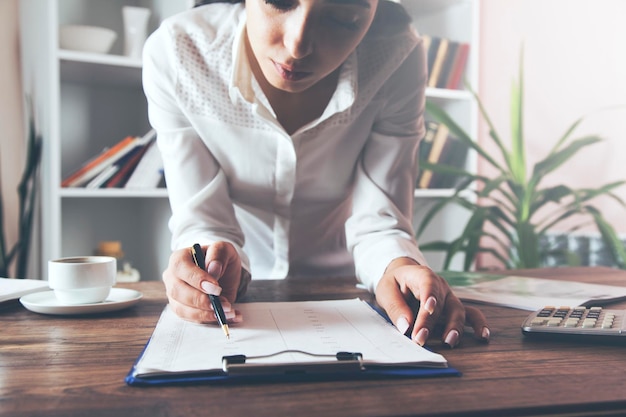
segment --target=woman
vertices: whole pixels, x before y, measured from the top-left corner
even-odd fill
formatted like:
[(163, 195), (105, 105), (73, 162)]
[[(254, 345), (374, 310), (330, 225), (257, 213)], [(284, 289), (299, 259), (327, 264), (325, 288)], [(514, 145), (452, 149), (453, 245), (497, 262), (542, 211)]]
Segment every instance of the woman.
[[(410, 19), (399, 5), (383, 0), (247, 0), (243, 2), (211, 2), (167, 20), (149, 39), (144, 50), (144, 88), (148, 99), (150, 120), (158, 135), (158, 143), (163, 156), (172, 212), (170, 223), (173, 253), (163, 276), (171, 308), (182, 318), (200, 323), (216, 321), (206, 294), (220, 295), (229, 320), (241, 320), (231, 305), (245, 290), (250, 277), (267, 278), (355, 275), (372, 292), (398, 329), (423, 346), (439, 318), (443, 318), (443, 342), (451, 347), (458, 345), (466, 321), (480, 338), (488, 341), (489, 333), (484, 316), (476, 309), (465, 309), (446, 283), (429, 269), (414, 239), (411, 220), (417, 145), (424, 132), (425, 55), (422, 41), (410, 26)], [(206, 271), (194, 266), (188, 247), (199, 241), (206, 252)], [(421, 302), (417, 315), (409, 306), (412, 299)]]

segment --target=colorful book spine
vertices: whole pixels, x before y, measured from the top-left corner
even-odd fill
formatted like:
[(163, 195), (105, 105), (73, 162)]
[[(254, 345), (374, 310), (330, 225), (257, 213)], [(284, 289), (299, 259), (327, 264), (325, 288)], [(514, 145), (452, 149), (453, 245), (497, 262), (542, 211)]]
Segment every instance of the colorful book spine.
[(112, 164), (127, 152), (134, 147), (135, 137), (131, 136), (127, 136), (112, 147), (106, 148), (98, 155), (91, 159), (78, 169), (62, 180), (61, 187), (78, 187), (84, 185)]
[[(438, 162), (440, 158), (447, 140), (448, 140), (449, 130), (447, 126), (443, 124), (439, 124), (435, 135), (433, 139), (432, 145), (427, 159), (429, 163), (434, 164)], [(418, 186), (421, 188), (430, 188), (433, 175), (433, 171), (428, 169), (423, 171)]]
[(452, 89), (457, 89), (461, 88), (461, 84), (465, 70), (469, 55), (470, 45), (467, 43), (461, 43), (458, 48), (456, 54), (454, 62), (446, 84), (445, 88)]
[(427, 61), (428, 75), (427, 86), (433, 88), (458, 89), (462, 87), (462, 81), (468, 60), (470, 47), (469, 43), (453, 41), (449, 39), (426, 35), (422, 35), (424, 46), (427, 52)]

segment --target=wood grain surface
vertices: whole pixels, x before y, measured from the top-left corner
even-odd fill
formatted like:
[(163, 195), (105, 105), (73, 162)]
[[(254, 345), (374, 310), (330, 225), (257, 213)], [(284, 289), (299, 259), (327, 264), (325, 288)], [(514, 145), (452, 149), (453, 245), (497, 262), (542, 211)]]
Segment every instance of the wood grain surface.
[[(490, 306), (480, 306), (489, 319), (492, 336), (491, 344), (484, 344), (474, 340), (469, 330), (458, 349), (445, 349), (437, 339), (429, 341), (428, 347), (446, 356), (451, 365), (463, 373), (461, 377), (340, 381), (284, 384), (280, 383), (227, 386), (201, 385), (140, 388), (125, 385), (124, 378), (147, 342), (166, 303), (162, 282), (143, 282), (118, 286), (140, 290), (145, 296), (135, 307), (119, 312), (89, 316), (55, 316), (32, 313), (19, 305), (0, 311), (0, 416), (64, 416), (148, 416), (153, 417), (164, 416), (353, 416), (466, 415), (499, 416), (554, 415), (569, 416), (596, 415), (626, 415), (626, 347), (527, 341), (519, 330), (527, 311)], [(371, 301), (370, 294), (356, 288), (353, 278), (294, 279), (282, 281), (253, 281), (244, 301), (273, 301), (362, 297)], [(519, 275), (575, 280), (626, 286), (626, 272), (605, 268), (559, 268), (554, 269), (514, 271)], [(626, 308), (626, 304), (611, 304), (611, 308)]]

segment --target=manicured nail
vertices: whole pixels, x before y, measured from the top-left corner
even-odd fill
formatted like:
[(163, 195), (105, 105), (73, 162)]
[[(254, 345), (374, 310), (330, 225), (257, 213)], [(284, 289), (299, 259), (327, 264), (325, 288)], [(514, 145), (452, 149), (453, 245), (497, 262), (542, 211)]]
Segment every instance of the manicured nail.
[(203, 281), (201, 284), (201, 287), (204, 292), (208, 294), (216, 295), (220, 296), (222, 289), (218, 286), (213, 284), (207, 281)]
[(208, 266), (207, 271), (209, 274), (215, 278), (220, 278), (221, 276), (222, 267), (220, 262), (216, 261), (211, 261)]
[(225, 312), (225, 316), (227, 320), (232, 320), (236, 319), (237, 315), (235, 311), (227, 311), (229, 312)]
[(459, 340), (459, 332), (453, 328), (446, 336), (444, 343), (451, 348), (453, 348), (458, 344)]
[(424, 308), (431, 316), (434, 313), (437, 303), (436, 299), (432, 296), (425, 301)]
[(232, 311), (232, 305), (227, 301), (223, 298), (221, 298), (221, 304), (224, 312), (227, 313)]
[(429, 330), (427, 328), (424, 328), (420, 329), (415, 337), (414, 341), (421, 346), (424, 346), (428, 338), (429, 334)]
[(408, 330), (410, 325), (406, 317), (402, 316), (397, 320), (396, 326), (398, 330), (401, 334), (406, 334), (407, 330)]
[(483, 340), (488, 341), (490, 338), (490, 331), (488, 327), (483, 327), (482, 331), (481, 336)]

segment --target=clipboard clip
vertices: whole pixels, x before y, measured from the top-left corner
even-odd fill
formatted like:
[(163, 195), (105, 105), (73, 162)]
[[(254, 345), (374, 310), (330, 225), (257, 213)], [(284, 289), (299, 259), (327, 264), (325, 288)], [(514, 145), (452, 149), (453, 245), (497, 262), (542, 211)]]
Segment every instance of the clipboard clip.
[[(285, 350), (273, 354), (256, 356), (236, 355), (222, 356), (222, 368), (225, 373), (230, 374), (313, 374), (347, 372), (359, 372), (364, 370), (362, 362), (362, 354), (358, 352), (346, 352), (342, 351), (338, 352), (334, 355), (330, 354), (316, 354), (299, 350)], [(284, 354), (299, 354), (324, 359), (317, 361), (289, 362), (255, 362), (255, 360), (265, 359), (275, 357)]]

